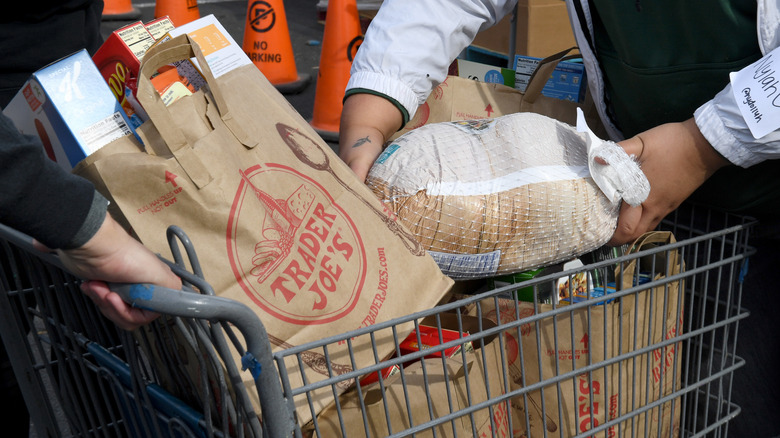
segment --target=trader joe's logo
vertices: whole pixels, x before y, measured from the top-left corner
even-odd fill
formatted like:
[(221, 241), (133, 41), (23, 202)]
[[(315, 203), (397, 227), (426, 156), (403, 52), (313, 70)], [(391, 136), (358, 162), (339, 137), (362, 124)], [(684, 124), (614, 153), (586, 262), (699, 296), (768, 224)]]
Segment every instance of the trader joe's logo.
[(290, 323), (305, 325), (332, 322), (349, 314), (356, 304), (366, 276), (366, 258), (361, 239), (351, 219), (317, 182), (290, 167), (277, 164), (266, 164), (252, 167), (241, 172), (241, 180), (232, 205), (227, 237), (228, 252), (234, 274), (245, 292), (260, 308), (277, 318)]

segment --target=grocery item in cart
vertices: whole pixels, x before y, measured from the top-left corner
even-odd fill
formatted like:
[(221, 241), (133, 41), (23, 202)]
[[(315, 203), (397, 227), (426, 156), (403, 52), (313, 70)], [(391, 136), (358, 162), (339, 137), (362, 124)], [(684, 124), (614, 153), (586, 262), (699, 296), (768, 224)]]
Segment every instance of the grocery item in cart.
[(48, 65), (35, 72), (2, 111), (10, 118), (20, 132), (39, 138), (48, 156), (69, 172), (83, 159), (114, 140), (135, 133), (134, 126), (112, 93), (86, 50), (81, 50)]
[[(638, 206), (649, 193), (649, 184), (636, 163), (616, 143), (599, 140), (590, 132), (580, 132), (572, 126), (535, 113), (516, 113), (497, 118), (429, 124), (408, 132), (391, 142), (376, 161), (368, 175), (367, 184), (389, 209), (393, 211), (432, 255), (445, 273), (455, 278), (480, 278), (527, 270), (567, 260), (600, 247), (609, 240), (615, 230), (621, 199)], [(595, 162), (597, 156), (607, 161), (609, 166)]]
[[(422, 321), (417, 328), (410, 333), (398, 346), (398, 354), (405, 355), (419, 351), (429, 350), (438, 345), (468, 336), (468, 332), (458, 332), (458, 325), (452, 314), (444, 314), (440, 320), (445, 327), (437, 327), (436, 319), (432, 318)], [(360, 379), (360, 385), (366, 385), (378, 381), (380, 373), (382, 378), (386, 379), (400, 371), (399, 365), (394, 365), (377, 372), (371, 373)], [(459, 353), (462, 347), (473, 350), (470, 342), (455, 346), (441, 351), (435, 350), (429, 355), (423, 358), (444, 357), (448, 358)], [(409, 365), (413, 361), (408, 361), (404, 365)]]
[[(154, 43), (155, 39), (146, 27), (140, 20), (119, 28), (112, 32), (98, 50), (94, 54), (92, 59), (116, 98), (133, 122), (135, 127), (139, 126), (142, 122), (141, 118), (134, 111), (128, 99), (129, 95), (135, 93), (137, 76), (140, 60), (148, 48)], [(173, 27), (172, 23), (168, 20), (169, 26)]]

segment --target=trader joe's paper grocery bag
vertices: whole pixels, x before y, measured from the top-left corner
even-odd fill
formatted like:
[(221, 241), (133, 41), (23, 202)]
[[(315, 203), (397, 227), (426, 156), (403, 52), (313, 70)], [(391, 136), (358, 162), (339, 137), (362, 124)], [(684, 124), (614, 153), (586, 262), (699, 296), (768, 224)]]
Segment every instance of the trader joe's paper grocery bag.
[[(138, 97), (151, 119), (141, 127), (145, 153), (130, 136), (112, 143), (82, 165), (78, 171), (106, 190), (140, 240), (153, 250), (171, 258), (167, 243), (162, 238), (168, 225), (179, 225), (192, 239), (207, 279), (219, 295), (241, 301), (256, 310), (276, 348), (286, 348), (435, 306), (452, 284), (409, 233), (382, 209), (381, 204), (339, 159), (250, 62), (214, 78), (205, 59), (221, 36), (212, 34), (201, 52), (196, 38), (185, 35), (153, 48), (145, 56), (141, 69)], [(211, 93), (201, 91), (165, 106), (148, 79), (161, 66), (196, 55)], [(329, 368), (340, 374), (353, 369), (346, 348), (341, 350), (328, 349), (329, 365), (321, 351), (305, 355), (307, 382), (325, 379)], [(376, 347), (381, 358), (394, 350), (391, 333), (379, 332)], [(352, 345), (358, 367), (365, 357), (373, 361), (372, 346), (358, 340)], [(316, 410), (333, 400), (333, 390), (329, 386), (313, 396)], [(293, 386), (301, 377), (298, 367), (287, 363)], [(311, 410), (301, 408), (298, 420), (306, 423)]]
[[(682, 406), (678, 399), (665, 402), (645, 413), (636, 413), (680, 389), (682, 358), (679, 354), (680, 342), (666, 344), (681, 333), (682, 285), (678, 280), (664, 284), (639, 290), (607, 303), (601, 302), (585, 307), (576, 307), (553, 316), (533, 316), (538, 311), (542, 314), (553, 311), (552, 305), (502, 299), (487, 299), (482, 302), (479, 311), (488, 319), (506, 324), (512, 321), (521, 321), (520, 326), (505, 332), (506, 358), (514, 389), (546, 383), (541, 389), (529, 392), (527, 397), (519, 396), (512, 400), (513, 436), (544, 436), (545, 431), (554, 435), (573, 436), (622, 417), (627, 418), (594, 436), (670, 436), (678, 430)], [(616, 276), (621, 282), (621, 290), (631, 286), (636, 268), (656, 279), (677, 275), (684, 269), (677, 249), (671, 249), (626, 262), (623, 269), (616, 272)], [(647, 232), (633, 243), (631, 253), (674, 243), (674, 236), (669, 232)], [(566, 373), (572, 376), (560, 380)], [(640, 354), (639, 349), (650, 349)], [(527, 433), (526, 417), (530, 426)]]
[(492, 118), (519, 112), (532, 112), (550, 117), (573, 126), (577, 123), (576, 111), (578, 107), (582, 108), (588, 125), (599, 138), (607, 138), (607, 134), (598, 116), (592, 96), (586, 91), (584, 102), (580, 104), (570, 101), (542, 95), (542, 90), (559, 62), (570, 58), (574, 55), (568, 55), (573, 48), (549, 56), (540, 61), (530, 80), (525, 92), (502, 84), (482, 82), (455, 76), (450, 76), (432, 91), (428, 98), (417, 110), (413, 118), (398, 132), (393, 135), (392, 139), (399, 137), (409, 131), (424, 125), (441, 122)]

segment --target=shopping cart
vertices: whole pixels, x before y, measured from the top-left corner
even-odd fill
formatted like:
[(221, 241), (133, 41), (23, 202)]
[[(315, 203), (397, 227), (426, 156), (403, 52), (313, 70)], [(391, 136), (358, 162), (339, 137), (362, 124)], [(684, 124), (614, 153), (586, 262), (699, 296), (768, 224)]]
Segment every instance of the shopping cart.
[[(185, 280), (182, 292), (150, 288), (144, 285), (125, 285), (122, 289), (127, 301), (165, 314), (145, 329), (130, 333), (114, 328), (78, 290), (79, 280), (62, 269), (56, 257), (33, 250), (28, 237), (0, 227), (3, 267), (0, 285), (0, 327), (38, 436), (219, 436), (349, 436), (508, 436), (537, 430), (539, 436), (646, 436), (638, 431), (654, 430), (653, 436), (727, 436), (729, 422), (741, 409), (731, 401), (732, 376), (745, 362), (735, 354), (739, 323), (749, 313), (740, 306), (743, 278), (752, 249), (747, 242), (753, 220), (685, 205), (659, 226), (674, 233), (677, 242), (614, 258), (590, 256), (585, 266), (548, 273), (519, 283), (490, 288), (485, 282), (459, 283), (451, 300), (428, 310), (307, 344), (287, 347), (273, 352), (258, 317), (242, 304), (217, 297), (200, 274), (197, 258), (185, 234), (173, 226), (167, 235), (175, 258), (169, 265)], [(596, 283), (633, 264), (638, 280), (643, 269), (667, 269), (664, 261), (673, 253), (682, 257), (684, 269), (627, 286), (608, 295), (590, 295), (570, 305), (540, 305), (544, 295), (567, 279), (571, 286), (579, 274)], [(608, 303), (621, 303), (638, 296), (657, 297), (631, 332), (595, 332)], [(370, 363), (334, 364), (327, 355), (335, 345), (373, 345), (379, 331), (392, 331), (398, 346), (392, 358), (377, 357)], [(615, 336), (624, 347), (610, 354), (594, 352), (597, 348), (562, 351), (568, 341), (588, 339), (593, 347)], [(670, 311), (675, 317), (674, 332), (641, 340), (653, 324), (653, 314)], [(307, 379), (304, 369), (316, 359), (330, 376), (324, 380)], [(660, 392), (631, 391), (654, 379), (666, 382)], [(289, 373), (297, 368), (303, 374), (302, 385), (292, 385)], [(315, 401), (325, 393), (334, 399), (323, 411)], [(517, 300), (520, 290), (533, 294), (534, 304)], [(599, 406), (602, 390), (619, 402)], [(680, 419), (669, 429), (653, 428), (670, 418)], [(249, 372), (257, 385), (251, 388), (240, 383)], [(554, 349), (551, 365), (541, 365), (549, 350)], [(654, 361), (668, 364), (660, 369), (646, 366)], [(508, 364), (512, 352), (522, 359)], [(314, 418), (302, 426), (298, 418)], [(415, 330), (401, 330), (411, 322)]]

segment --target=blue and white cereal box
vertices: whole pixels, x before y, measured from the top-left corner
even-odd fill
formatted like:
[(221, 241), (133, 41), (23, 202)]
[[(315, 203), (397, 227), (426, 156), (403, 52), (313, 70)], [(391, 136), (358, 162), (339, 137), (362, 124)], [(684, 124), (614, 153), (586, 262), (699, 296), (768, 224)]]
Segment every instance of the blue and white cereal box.
[(71, 170), (82, 160), (110, 142), (130, 134), (135, 134), (129, 119), (85, 49), (57, 61), (35, 72), (3, 111), (22, 133), (39, 137), (48, 156), (67, 170)]

